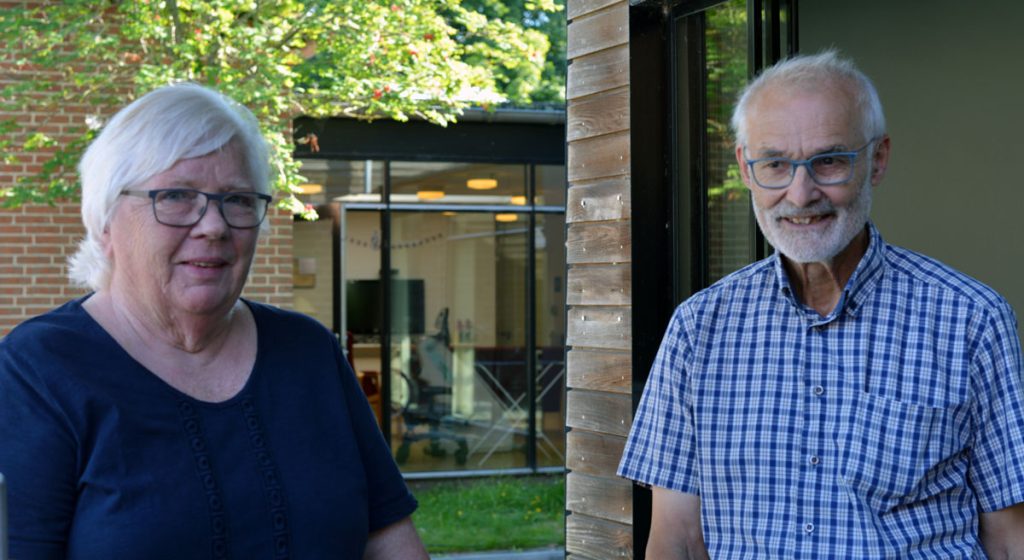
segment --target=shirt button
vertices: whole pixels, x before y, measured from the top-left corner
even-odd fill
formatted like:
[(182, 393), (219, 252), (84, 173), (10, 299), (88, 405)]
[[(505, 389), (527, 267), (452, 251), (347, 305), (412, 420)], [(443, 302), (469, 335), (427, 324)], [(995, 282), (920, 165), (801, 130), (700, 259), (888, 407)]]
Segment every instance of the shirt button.
[(819, 385), (820, 386), (815, 386), (813, 389), (813, 393), (815, 396), (819, 396), (823, 395), (824, 391), (823, 387)]
[(817, 456), (811, 456), (809, 459), (809, 463), (812, 465), (818, 465), (820, 461), (819, 457)]
[(806, 523), (804, 526), (804, 531), (809, 534), (813, 532), (814, 530), (814, 525), (811, 523)]

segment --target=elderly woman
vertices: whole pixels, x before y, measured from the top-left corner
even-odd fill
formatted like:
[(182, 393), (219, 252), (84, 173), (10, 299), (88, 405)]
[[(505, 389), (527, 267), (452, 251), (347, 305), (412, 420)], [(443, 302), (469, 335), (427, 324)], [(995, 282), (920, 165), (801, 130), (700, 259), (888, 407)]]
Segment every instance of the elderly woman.
[(0, 343), (0, 468), (9, 483), (11, 555), (20, 560), (60, 558), (116, 559), (427, 558), (409, 517), (416, 505), (392, 459), (366, 401), (332, 334), (304, 316), (240, 299), (268, 205), (268, 154), (252, 114), (219, 94), (195, 85), (175, 85), (152, 91), (114, 116), (81, 161), (82, 213), (88, 235), (71, 261), (71, 276), (95, 291), (18, 327)]

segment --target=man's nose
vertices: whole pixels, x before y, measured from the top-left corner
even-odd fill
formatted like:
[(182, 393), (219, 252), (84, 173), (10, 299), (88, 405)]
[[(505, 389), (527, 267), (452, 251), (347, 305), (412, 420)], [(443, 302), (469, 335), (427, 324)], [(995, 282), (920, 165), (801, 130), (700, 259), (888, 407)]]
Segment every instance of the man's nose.
[(809, 170), (806, 165), (801, 165), (796, 169), (792, 182), (787, 189), (786, 197), (789, 202), (798, 207), (805, 207), (817, 201), (822, 197), (822, 193), (818, 185), (811, 176)]

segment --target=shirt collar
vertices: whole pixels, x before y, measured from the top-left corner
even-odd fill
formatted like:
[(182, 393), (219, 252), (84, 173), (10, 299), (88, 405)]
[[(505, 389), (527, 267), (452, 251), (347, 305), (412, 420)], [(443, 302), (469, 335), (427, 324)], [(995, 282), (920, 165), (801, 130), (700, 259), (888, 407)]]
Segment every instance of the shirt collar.
[[(830, 322), (844, 312), (854, 316), (869, 296), (883, 274), (885, 259), (885, 244), (875, 226), (869, 221), (867, 225), (869, 236), (869, 244), (865, 254), (861, 259), (853, 274), (847, 282), (836, 308), (828, 316), (823, 318), (814, 313), (818, 324)], [(805, 308), (795, 297), (783, 261), (782, 255), (777, 251), (773, 255), (775, 272), (779, 288), (785, 298), (798, 308)]]

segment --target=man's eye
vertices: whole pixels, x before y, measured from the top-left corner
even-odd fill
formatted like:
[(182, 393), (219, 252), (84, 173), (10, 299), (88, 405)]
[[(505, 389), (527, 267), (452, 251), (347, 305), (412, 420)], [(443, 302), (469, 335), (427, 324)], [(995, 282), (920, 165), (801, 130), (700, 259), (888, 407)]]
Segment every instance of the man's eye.
[(759, 163), (759, 167), (762, 169), (771, 170), (783, 169), (787, 167), (789, 163), (784, 160), (767, 160)]

